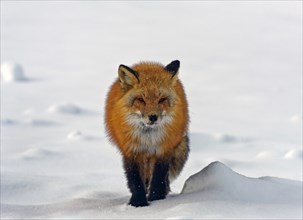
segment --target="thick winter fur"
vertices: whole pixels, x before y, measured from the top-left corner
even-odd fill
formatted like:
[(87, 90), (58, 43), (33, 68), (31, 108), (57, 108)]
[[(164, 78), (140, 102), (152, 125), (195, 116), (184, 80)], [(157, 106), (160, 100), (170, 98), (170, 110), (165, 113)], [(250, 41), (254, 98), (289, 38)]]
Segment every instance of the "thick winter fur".
[(119, 149), (123, 157), (123, 163), (128, 185), (132, 195), (129, 203), (134, 206), (144, 206), (148, 205), (147, 200), (151, 201), (165, 198), (169, 191), (169, 182), (179, 175), (187, 159), (189, 151), (189, 142), (187, 134), (189, 117), (187, 101), (183, 87), (178, 77), (180, 62), (176, 60), (165, 66), (158, 63), (146, 62), (142, 62), (130, 67), (124, 65), (120, 65), (118, 71), (119, 78), (112, 84), (107, 97), (105, 118), (107, 133), (110, 139)]

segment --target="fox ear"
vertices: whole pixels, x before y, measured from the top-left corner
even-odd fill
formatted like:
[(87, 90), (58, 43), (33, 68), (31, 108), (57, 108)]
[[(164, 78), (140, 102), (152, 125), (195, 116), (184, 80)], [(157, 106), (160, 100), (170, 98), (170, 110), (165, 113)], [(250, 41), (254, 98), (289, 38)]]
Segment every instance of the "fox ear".
[(119, 67), (118, 72), (120, 81), (123, 88), (128, 88), (126, 87), (132, 86), (139, 82), (139, 76), (137, 72), (129, 67), (126, 66), (121, 64)]
[(173, 61), (164, 68), (165, 70), (172, 74), (172, 78), (178, 75), (178, 71), (180, 66), (180, 62), (179, 60), (175, 60)]

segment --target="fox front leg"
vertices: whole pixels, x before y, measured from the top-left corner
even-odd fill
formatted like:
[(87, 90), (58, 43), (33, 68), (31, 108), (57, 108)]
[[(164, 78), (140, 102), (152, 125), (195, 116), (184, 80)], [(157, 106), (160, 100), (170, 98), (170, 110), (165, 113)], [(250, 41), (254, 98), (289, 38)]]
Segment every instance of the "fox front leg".
[(169, 191), (169, 180), (168, 176), (169, 172), (169, 163), (165, 161), (160, 161), (157, 161), (155, 165), (151, 183), (148, 197), (148, 201), (151, 201), (163, 199), (165, 198)]
[(145, 187), (142, 180), (140, 173), (138, 164), (136, 163), (132, 160), (124, 157), (124, 167), (128, 186), (132, 195), (129, 204), (136, 207), (148, 206), (148, 202), (147, 201)]

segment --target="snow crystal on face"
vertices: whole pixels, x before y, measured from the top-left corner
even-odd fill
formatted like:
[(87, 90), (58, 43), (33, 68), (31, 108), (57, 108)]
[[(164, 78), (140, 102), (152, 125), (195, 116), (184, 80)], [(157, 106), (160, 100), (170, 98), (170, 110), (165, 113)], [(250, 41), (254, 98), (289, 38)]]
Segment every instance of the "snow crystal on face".
[(16, 63), (7, 62), (2, 64), (1, 65), (1, 79), (6, 82), (18, 81), (22, 81), (26, 80), (22, 66)]

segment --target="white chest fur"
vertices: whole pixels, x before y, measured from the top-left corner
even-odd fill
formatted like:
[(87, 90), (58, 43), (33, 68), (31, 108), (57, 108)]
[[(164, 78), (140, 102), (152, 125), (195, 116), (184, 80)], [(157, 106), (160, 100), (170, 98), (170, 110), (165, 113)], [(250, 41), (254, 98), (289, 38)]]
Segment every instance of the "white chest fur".
[(157, 125), (148, 127), (144, 126), (140, 120), (138, 120), (138, 117), (129, 117), (127, 121), (131, 126), (133, 128), (130, 132), (130, 135), (138, 141), (137, 145), (130, 146), (133, 152), (136, 153), (147, 153), (152, 155), (154, 154), (158, 155), (162, 154), (163, 150), (162, 148), (162, 144), (166, 136), (165, 125), (171, 121), (171, 119), (169, 116), (165, 116)]

